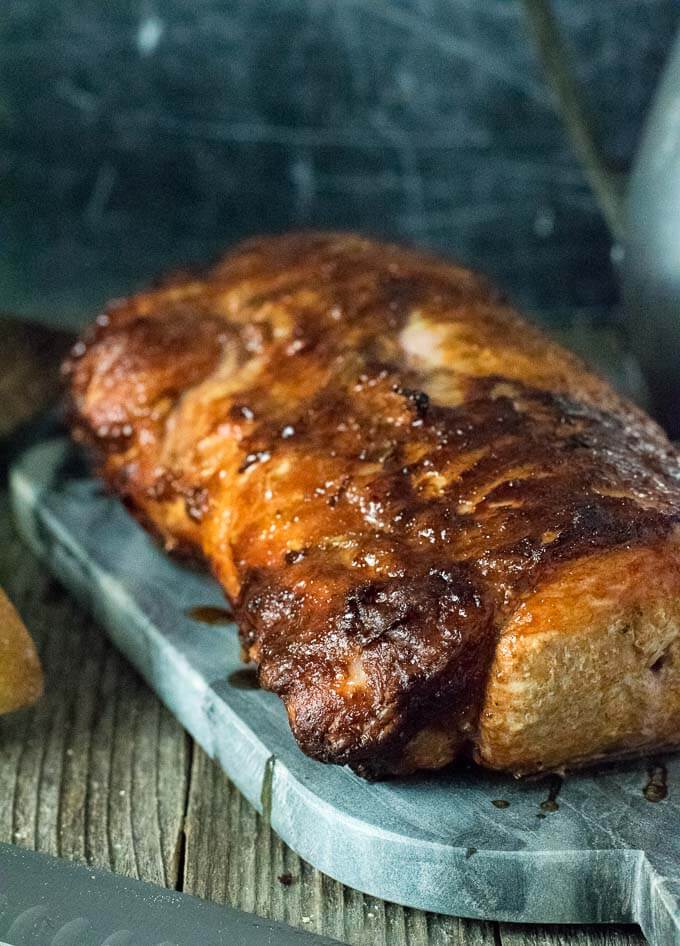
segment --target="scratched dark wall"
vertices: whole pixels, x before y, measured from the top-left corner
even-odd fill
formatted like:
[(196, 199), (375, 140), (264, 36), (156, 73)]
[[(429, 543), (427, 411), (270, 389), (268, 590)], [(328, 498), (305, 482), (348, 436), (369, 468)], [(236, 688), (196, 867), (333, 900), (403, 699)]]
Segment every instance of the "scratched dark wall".
[[(352, 227), (432, 246), (487, 270), (521, 302), (548, 313), (584, 307), (606, 310), (616, 296), (608, 236), (555, 112), (532, 47), (520, 3), (507, 0), (147, 0), (1, 0), (0, 31), (0, 308), (76, 321), (110, 295), (122, 293), (167, 266), (204, 259), (244, 234), (296, 227)], [(680, 12), (677, 0), (559, 0), (557, 8), (591, 100), (609, 156), (622, 169), (628, 165), (646, 107)]]

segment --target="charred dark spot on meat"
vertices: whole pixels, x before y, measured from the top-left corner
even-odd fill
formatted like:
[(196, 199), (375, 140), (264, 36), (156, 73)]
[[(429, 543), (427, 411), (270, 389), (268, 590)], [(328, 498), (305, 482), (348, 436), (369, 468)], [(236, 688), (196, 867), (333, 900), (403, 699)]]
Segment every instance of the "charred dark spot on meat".
[(240, 595), (235, 607), (235, 611), (240, 620), (241, 635), (246, 644), (265, 641), (298, 618), (302, 604), (302, 598), (292, 590), (273, 581), (270, 575), (254, 570), (248, 574), (244, 581)]
[(209, 507), (210, 496), (208, 490), (204, 487), (196, 487), (186, 491), (184, 498), (187, 514), (194, 522), (199, 523), (202, 521)]
[(244, 473), (252, 467), (258, 464), (268, 461), (271, 457), (271, 451), (267, 450), (261, 450), (249, 453), (245, 457), (238, 470), (239, 473)]
[(152, 483), (146, 488), (146, 494), (149, 499), (158, 502), (167, 501), (176, 497), (179, 493), (177, 478), (172, 472), (161, 467), (154, 470)]
[(289, 550), (285, 552), (284, 557), (286, 564), (293, 565), (303, 560), (308, 553), (308, 549), (302, 547), (301, 549)]
[(395, 384), (393, 390), (397, 393), (407, 398), (413, 405), (417, 416), (422, 419), (426, 415), (430, 401), (429, 397), (424, 391), (405, 387)]
[(481, 610), (481, 595), (462, 566), (438, 567), (431, 566), (425, 574), (387, 581), (373, 581), (353, 589), (347, 597), (346, 606), (336, 625), (345, 634), (357, 639), (364, 647), (381, 638), (412, 634), (423, 640), (431, 634), (455, 642), (461, 635), (460, 625), (473, 613)]

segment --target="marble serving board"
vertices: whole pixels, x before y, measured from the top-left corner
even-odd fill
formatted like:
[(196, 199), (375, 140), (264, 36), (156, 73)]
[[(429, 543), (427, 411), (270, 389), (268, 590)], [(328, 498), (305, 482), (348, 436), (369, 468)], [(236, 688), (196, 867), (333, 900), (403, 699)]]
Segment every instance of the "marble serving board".
[(680, 944), (680, 756), (638, 760), (568, 777), (518, 781), (466, 765), (433, 775), (375, 783), (363, 781), (346, 768), (322, 765), (305, 757), (294, 743), (279, 699), (256, 688), (253, 673), (241, 664), (235, 625), (205, 621), (225, 607), (220, 589), (211, 577), (170, 560), (87, 471), (79, 452), (59, 433), (27, 449), (12, 466), (11, 485), (16, 521), (24, 537), (49, 568), (83, 601), (164, 702), (284, 840), (304, 858), (334, 878), (371, 895), (428, 910), (471, 917), (526, 922), (638, 922), (653, 946)]

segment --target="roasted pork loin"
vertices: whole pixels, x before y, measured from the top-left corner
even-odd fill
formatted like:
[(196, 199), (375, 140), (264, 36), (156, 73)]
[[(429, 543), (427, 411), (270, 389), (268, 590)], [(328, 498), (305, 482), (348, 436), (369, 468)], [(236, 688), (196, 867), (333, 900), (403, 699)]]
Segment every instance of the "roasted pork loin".
[(90, 447), (99, 471), (135, 515), (171, 549), (198, 555), (207, 562), (235, 607), (245, 658), (257, 664), (260, 684), (281, 696), (300, 747), (318, 760), (345, 764), (371, 777), (444, 766), (467, 746), (481, 763), (518, 774), (559, 768), (680, 743), (680, 458), (659, 427), (570, 354), (520, 318), (477, 274), (423, 254), (348, 234), (307, 233), (249, 240), (201, 275), (177, 276), (156, 288), (110, 305), (78, 342), (66, 364), (74, 437)]

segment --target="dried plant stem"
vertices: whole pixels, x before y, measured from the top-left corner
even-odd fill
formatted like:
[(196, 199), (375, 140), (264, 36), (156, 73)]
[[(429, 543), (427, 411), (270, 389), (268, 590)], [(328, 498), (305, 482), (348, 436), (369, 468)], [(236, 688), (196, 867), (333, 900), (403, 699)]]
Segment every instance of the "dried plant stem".
[(558, 99), (562, 117), (613, 238), (618, 241), (623, 240), (625, 227), (624, 203), (620, 177), (609, 167), (597, 143), (593, 121), (583, 94), (577, 83), (560, 30), (549, 0), (523, 0), (530, 23), (533, 30), (546, 74)]

